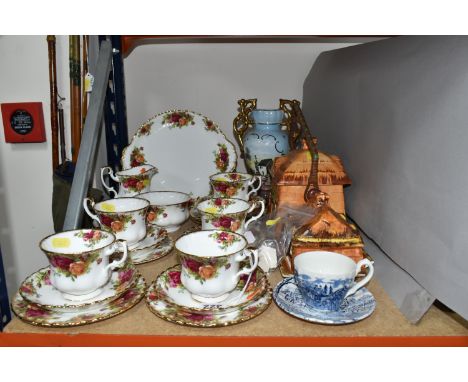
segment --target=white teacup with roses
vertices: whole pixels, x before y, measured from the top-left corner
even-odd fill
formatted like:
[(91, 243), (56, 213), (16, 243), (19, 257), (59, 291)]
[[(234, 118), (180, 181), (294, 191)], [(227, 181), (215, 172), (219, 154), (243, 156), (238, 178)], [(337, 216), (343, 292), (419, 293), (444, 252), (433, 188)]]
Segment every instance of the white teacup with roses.
[[(101, 168), (101, 180), (104, 187), (109, 193), (113, 193), (115, 198), (122, 197), (131, 197), (150, 190), (151, 180), (154, 175), (158, 172), (157, 168), (148, 164), (144, 164), (131, 168), (115, 172), (115, 176), (111, 167), (105, 167)], [(110, 178), (119, 184), (119, 192), (116, 191), (114, 187), (107, 186), (104, 177), (107, 171), (110, 177)]]
[[(224, 173), (219, 173), (210, 176), (210, 182), (212, 189), (212, 196), (216, 198), (218, 197), (225, 198), (236, 198), (249, 201), (251, 195), (255, 195), (260, 188), (262, 183), (261, 177), (257, 175), (254, 176), (246, 173), (232, 172), (228, 172)], [(255, 188), (253, 184), (258, 180), (258, 184)]]
[(155, 191), (142, 194), (138, 197), (148, 200), (150, 204), (150, 207), (147, 216), (148, 223), (153, 224), (159, 227), (166, 229), (167, 232), (174, 232), (178, 230), (182, 224), (188, 220), (190, 212), (190, 208), (192, 204), (192, 200), (190, 195), (182, 192), (174, 191)]
[[(50, 264), (50, 281), (53, 286), (62, 293), (63, 297), (70, 300), (79, 301), (86, 300), (97, 296), (102, 292), (102, 288), (110, 279), (112, 271), (124, 265), (127, 258), (127, 245), (125, 241), (117, 240), (114, 234), (100, 230), (90, 229), (82, 229), (62, 232), (48, 236), (40, 242), (40, 247), (47, 257)], [(109, 257), (116, 251), (123, 252), (123, 256), (117, 261), (109, 262)]]
[[(216, 303), (224, 300), (237, 285), (242, 275), (249, 275), (256, 270), (258, 262), (258, 254), (256, 250), (247, 249), (247, 241), (243, 236), (236, 233), (217, 230), (207, 230), (188, 233), (180, 237), (175, 244), (181, 264), (181, 282), (195, 300), (206, 303)], [(240, 269), (240, 263), (248, 258), (250, 262), (250, 266)]]
[[(263, 200), (257, 200), (253, 202), (247, 202), (241, 199), (229, 198), (212, 198), (201, 202), (196, 206), (201, 215), (202, 230), (217, 229), (231, 231), (242, 234), (246, 231), (250, 223), (260, 218), (263, 214), (265, 210), (265, 204)], [(246, 216), (258, 207), (260, 207), (260, 212), (246, 221)]]
[[(90, 198), (84, 198), (83, 202), (83, 206), (87, 214), (93, 219), (98, 222), (103, 230), (113, 233), (119, 240), (126, 240), (130, 249), (134, 248), (139, 242), (146, 237), (146, 215), (149, 207), (149, 203), (146, 199), (121, 197), (96, 203)], [(90, 211), (88, 204), (90, 204), (95, 214)]]

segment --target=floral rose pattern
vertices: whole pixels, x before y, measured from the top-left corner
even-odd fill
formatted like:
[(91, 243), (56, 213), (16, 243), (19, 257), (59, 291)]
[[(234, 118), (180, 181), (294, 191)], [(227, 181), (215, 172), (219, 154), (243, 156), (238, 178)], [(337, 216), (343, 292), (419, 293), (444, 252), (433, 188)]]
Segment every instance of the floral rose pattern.
[(21, 291), (23, 295), (34, 295), (38, 297), (40, 297), (39, 296), (33, 282), (31, 281), (27, 281), (29, 282), (24, 282), (20, 287), (20, 291)]
[(204, 217), (205, 223), (213, 225), (216, 229), (226, 230), (235, 232), (241, 228), (243, 216), (245, 214), (239, 214), (223, 215), (219, 216), (211, 214), (206, 214)]
[(212, 199), (208, 201), (209, 208), (210, 207), (216, 209), (217, 214), (218, 213), (223, 212), (226, 208), (236, 203), (234, 202), (236, 201), (223, 198), (215, 198), (217, 199)]
[(146, 163), (146, 160), (143, 151), (143, 147), (134, 147), (131, 153), (130, 158), (130, 163), (131, 167), (136, 167), (138, 166)]
[(215, 232), (211, 234), (210, 233), (209, 237), (213, 238), (220, 244), (220, 248), (225, 250), (237, 242), (239, 242), (242, 240), (236, 235), (231, 233), (225, 232)]
[(229, 173), (228, 176), (229, 179), (234, 181), (241, 180), (242, 178), (241, 174), (235, 173)]
[(197, 280), (202, 284), (206, 281), (217, 277), (219, 273), (222, 268), (229, 269), (231, 265), (229, 262), (227, 257), (223, 257), (203, 259), (202, 261), (196, 260), (189, 255), (184, 254), (180, 253), (181, 263), (183, 267), (182, 269), (186, 271), (189, 275), (193, 277)]
[(89, 272), (91, 264), (95, 261), (100, 259), (99, 252), (89, 252), (91, 253), (82, 254), (73, 258), (70, 258), (64, 255), (55, 255), (48, 252), (48, 257), (52, 266), (54, 267), (54, 271), (66, 277), (70, 277), (73, 281), (79, 276)]
[(163, 116), (163, 121), (162, 119), (163, 124), (170, 124), (169, 128), (174, 128), (176, 127), (181, 128), (185, 126), (192, 125), (194, 125), (193, 117), (190, 113), (186, 112), (177, 111), (177, 112), (168, 113)]
[(138, 138), (139, 137), (143, 136), (147, 136), (150, 134), (151, 130), (151, 126), (154, 124), (153, 120), (142, 125), (139, 129), (137, 133)]
[(181, 272), (179, 271), (169, 271), (168, 274), (169, 284), (172, 288), (181, 286)]
[(147, 215), (147, 221), (151, 223), (159, 217), (161, 216), (164, 218), (168, 217), (167, 216), (167, 213), (166, 213), (164, 208), (163, 207), (155, 206), (150, 206)]
[(217, 126), (213, 121), (208, 119), (209, 118), (203, 117), (203, 121), (205, 126), (205, 130), (210, 131), (218, 131), (218, 127)]
[(100, 214), (99, 217), (101, 223), (104, 229), (116, 233), (121, 232), (125, 230), (129, 223), (133, 225), (136, 223), (136, 220), (132, 218), (132, 214), (125, 214), (109, 213), (107, 214)]
[(218, 147), (219, 147), (218, 151), (214, 151), (216, 168), (220, 171), (222, 172), (226, 171), (229, 163), (229, 154), (227, 148), (228, 147), (224, 144), (218, 143)]
[(143, 296), (146, 289), (146, 283), (140, 280), (135, 286), (130, 289), (117, 299), (109, 303), (104, 307), (95, 313), (84, 313), (80, 314), (76, 313), (63, 314), (63, 313), (46, 310), (29, 303), (25, 300), (15, 298), (12, 302), (12, 307), (15, 313), (21, 318), (34, 324), (49, 326), (65, 327), (94, 322), (109, 318), (130, 308), (140, 301)]
[(152, 301), (159, 300), (164, 300), (167, 296), (162, 290), (158, 289), (154, 290), (151, 290), (148, 294), (147, 296), (148, 300)]
[(27, 279), (20, 287), (20, 291), (22, 296), (27, 295), (35, 295), (36, 297), (40, 297), (37, 291), (37, 288), (41, 288), (43, 284), (46, 285), (51, 285), (50, 276), (50, 269), (43, 269), (36, 274), (33, 280)]
[(50, 314), (50, 312), (45, 309), (32, 305), (26, 309), (25, 313), (26, 317), (38, 317), (45, 318), (49, 316)]
[(223, 196), (223, 197), (228, 198), (236, 196), (238, 192), (243, 186), (243, 181), (235, 182), (237, 181), (231, 182), (220, 181), (214, 180), (212, 183), (214, 190)]
[(108, 235), (100, 231), (94, 230), (89, 230), (88, 232), (82, 231), (80, 231), (74, 234), (75, 237), (81, 238), (86, 242), (85, 245), (89, 248), (94, 246), (100, 242), (101, 240), (109, 238), (108, 237)]
[(148, 175), (136, 175), (138, 176), (126, 177), (122, 177), (122, 182), (120, 183), (123, 187), (131, 192), (141, 192), (150, 185), (150, 176)]
[(118, 279), (113, 283), (113, 287), (117, 292), (121, 292), (129, 288), (129, 287), (133, 282), (136, 271), (131, 261), (127, 261), (124, 266), (120, 269), (118, 271)]

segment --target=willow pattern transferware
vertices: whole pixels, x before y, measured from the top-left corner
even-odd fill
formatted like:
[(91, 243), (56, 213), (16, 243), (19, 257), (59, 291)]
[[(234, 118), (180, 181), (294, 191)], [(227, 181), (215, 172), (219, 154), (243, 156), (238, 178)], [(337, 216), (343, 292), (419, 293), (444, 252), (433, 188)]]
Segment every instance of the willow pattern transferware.
[(157, 166), (160, 173), (152, 179), (151, 190), (177, 190), (190, 193), (195, 197), (204, 196), (209, 193), (208, 177), (212, 174), (218, 172), (235, 171), (237, 163), (237, 154), (234, 146), (224, 135), (214, 122), (201, 114), (185, 110), (174, 110), (159, 114), (145, 122), (136, 132), (129, 146), (122, 152), (122, 168), (134, 167), (147, 163)]
[[(373, 275), (374, 271), (373, 265), (369, 259), (363, 259), (356, 263), (348, 257), (339, 253), (323, 251), (302, 252), (294, 258), (295, 280), (305, 302), (316, 310), (335, 311), (339, 310), (344, 299), (352, 295), (369, 282)], [(367, 267), (369, 271), (363, 279), (356, 283), (354, 281), (363, 266)]]
[(33, 325), (49, 327), (69, 327), (90, 324), (110, 318), (125, 312), (137, 304), (144, 297), (146, 289), (146, 283), (143, 277), (139, 276), (134, 285), (117, 298), (106, 303), (102, 306), (75, 312), (61, 312), (44, 309), (23, 299), (19, 293), (15, 295), (11, 304), (12, 309), (17, 316), (24, 321)]
[[(155, 281), (151, 289), (152, 294), (151, 298), (152, 302), (156, 299), (163, 300), (169, 305), (173, 305), (178, 307), (182, 310), (206, 314), (226, 312), (238, 309), (251, 302), (256, 300), (264, 295), (269, 288), (269, 283), (262, 270), (258, 267), (251, 277), (244, 275), (234, 290), (230, 292), (228, 297), (224, 301), (214, 304), (206, 304), (193, 299), (190, 293), (186, 289), (181, 282), (181, 266), (179, 264), (162, 272)], [(244, 294), (244, 287), (246, 292)]]
[(162, 241), (158, 243), (153, 247), (148, 248), (140, 251), (134, 252), (129, 252), (133, 262), (137, 265), (146, 263), (154, 261), (164, 257), (170, 253), (174, 247), (174, 241), (166, 234)]
[[(253, 202), (247, 202), (241, 199), (229, 198), (212, 198), (199, 203), (197, 207), (202, 217), (201, 220), (203, 230), (217, 229), (234, 232), (242, 234), (246, 231), (250, 223), (260, 218), (263, 214), (265, 210), (265, 206), (264, 201), (260, 200)], [(259, 207), (261, 209), (257, 214), (246, 221), (247, 215)]]
[[(230, 198), (238, 198), (246, 201), (250, 200), (250, 197), (255, 195), (260, 188), (262, 183), (262, 178), (257, 175), (254, 176), (246, 173), (230, 172), (226, 172), (222, 173), (218, 173), (210, 176), (210, 182), (212, 189), (212, 193), (213, 197)], [(254, 186), (255, 182), (258, 182), (258, 186)]]
[(281, 281), (275, 288), (273, 294), (273, 298), (280, 309), (293, 316), (310, 322), (334, 325), (347, 324), (360, 321), (371, 315), (374, 311), (376, 306), (376, 302), (371, 292), (364, 287), (360, 289), (353, 295), (345, 299), (341, 305), (339, 311), (327, 311), (315, 309), (311, 306), (305, 303), (303, 297), (298, 288), (293, 277), (289, 277)]
[[(98, 222), (103, 230), (114, 233), (118, 239), (126, 240), (130, 249), (134, 248), (138, 242), (145, 238), (146, 234), (146, 217), (149, 206), (149, 202), (145, 199), (137, 198), (122, 197), (122, 198), (108, 200), (96, 203), (90, 198), (84, 198), (83, 202), (83, 206), (87, 214), (94, 220)], [(90, 204), (95, 214), (90, 211), (88, 204)]]
[(116, 298), (127, 290), (134, 283), (137, 272), (132, 262), (128, 261), (121, 269), (112, 272), (111, 278), (109, 282), (103, 286), (102, 291), (98, 296), (82, 301), (77, 302), (64, 299), (62, 295), (50, 282), (50, 267), (43, 268), (25, 279), (19, 289), (20, 295), (28, 302), (35, 304), (41, 308), (61, 312), (79, 311), (85, 309), (101, 307), (106, 303)]
[[(119, 171), (114, 174), (111, 167), (105, 167), (101, 168), (101, 180), (102, 184), (107, 191), (114, 194), (114, 197), (131, 197), (150, 190), (151, 180), (158, 170), (153, 166), (149, 164), (143, 165)], [(109, 174), (110, 178), (119, 184), (119, 192), (116, 191), (114, 187), (108, 186), (104, 180), (104, 176), (106, 172)]]
[[(110, 279), (112, 270), (116, 269), (125, 264), (127, 257), (127, 242), (117, 240), (113, 234), (104, 231), (91, 229), (81, 229), (62, 232), (48, 236), (40, 242), (40, 247), (47, 257), (49, 261), (51, 271), (49, 279), (52, 285), (59, 290), (65, 299), (77, 301), (87, 300), (102, 293), (102, 288)], [(120, 260), (110, 262), (109, 257), (117, 251), (124, 252)]]
[(187, 310), (158, 298), (157, 293), (154, 293), (155, 283), (148, 290), (146, 297), (146, 303), (151, 312), (157, 316), (167, 321), (186, 326), (203, 327), (219, 327), (232, 325), (247, 321), (258, 316), (268, 308), (271, 302), (271, 289), (268, 288), (262, 296), (258, 299), (253, 300), (246, 304), (233, 310), (209, 313), (207, 312), (196, 312)]
[(185, 193), (176, 191), (155, 191), (141, 194), (140, 197), (150, 201), (150, 208), (147, 217), (148, 222), (157, 226), (164, 228), (169, 232), (174, 232), (178, 230), (182, 224), (188, 220), (191, 203), (191, 196)]
[[(181, 281), (184, 286), (191, 294), (194, 299), (206, 303), (215, 303), (225, 300), (238, 283), (241, 275), (249, 275), (256, 270), (258, 262), (258, 252), (247, 248), (247, 241), (243, 236), (235, 233), (218, 230), (207, 230), (188, 233), (180, 237), (175, 244), (182, 267)], [(240, 267), (240, 263), (247, 259), (251, 262), (249, 267)]]

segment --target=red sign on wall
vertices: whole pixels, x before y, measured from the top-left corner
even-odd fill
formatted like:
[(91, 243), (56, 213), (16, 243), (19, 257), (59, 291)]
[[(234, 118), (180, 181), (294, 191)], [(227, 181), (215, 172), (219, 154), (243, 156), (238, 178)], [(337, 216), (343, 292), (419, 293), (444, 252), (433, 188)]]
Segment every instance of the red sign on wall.
[(44, 123), (43, 111), (41, 102), (27, 102), (23, 103), (5, 103), (1, 104), (2, 117), (5, 135), (5, 141), (9, 143), (21, 143), (44, 142), (46, 141), (46, 137)]

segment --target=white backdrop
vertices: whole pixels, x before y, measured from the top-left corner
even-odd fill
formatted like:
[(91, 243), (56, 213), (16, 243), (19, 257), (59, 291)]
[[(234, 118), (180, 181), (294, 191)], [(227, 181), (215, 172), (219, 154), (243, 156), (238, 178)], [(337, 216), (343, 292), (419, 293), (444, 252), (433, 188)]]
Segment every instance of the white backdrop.
[[(232, 132), (232, 122), (237, 113), (237, 100), (243, 98), (258, 98), (258, 108), (278, 108), (280, 98), (302, 100), (302, 89), (304, 80), (317, 57), (322, 51), (341, 48), (352, 44), (324, 43), (257, 43), (253, 44), (237, 43), (226, 44), (212, 43), (198, 44), (174, 44), (144, 45), (136, 48), (125, 61), (125, 68), (128, 124), (130, 138), (141, 124), (157, 113), (176, 108), (187, 109), (201, 113), (217, 122), (228, 138), (236, 145)], [(245, 169), (243, 161), (239, 160), (239, 169)]]

